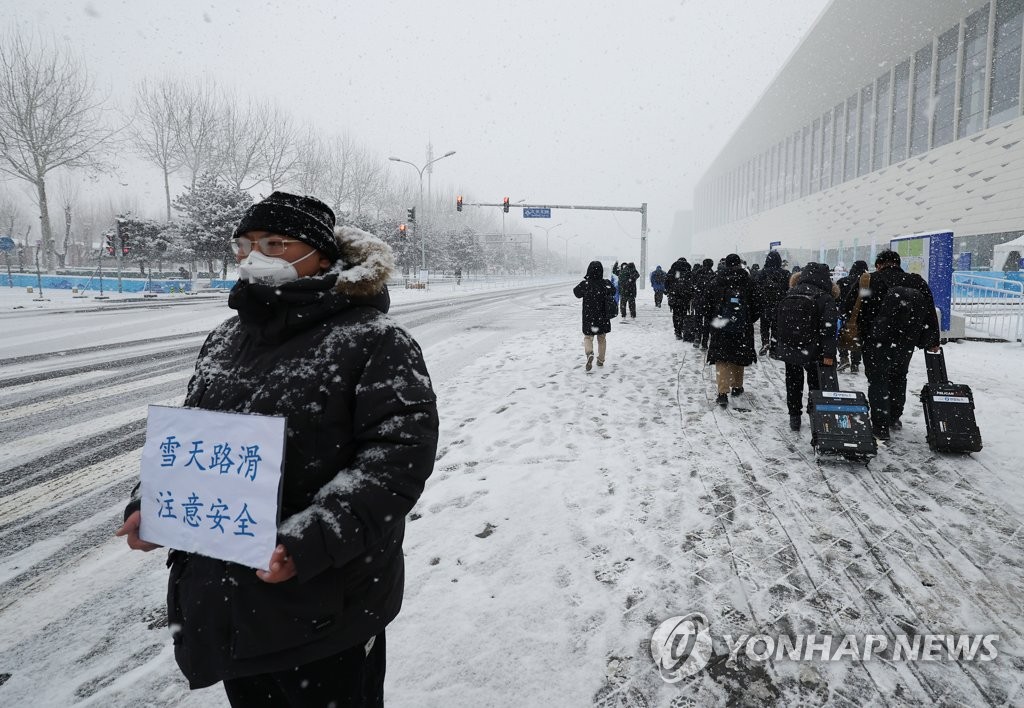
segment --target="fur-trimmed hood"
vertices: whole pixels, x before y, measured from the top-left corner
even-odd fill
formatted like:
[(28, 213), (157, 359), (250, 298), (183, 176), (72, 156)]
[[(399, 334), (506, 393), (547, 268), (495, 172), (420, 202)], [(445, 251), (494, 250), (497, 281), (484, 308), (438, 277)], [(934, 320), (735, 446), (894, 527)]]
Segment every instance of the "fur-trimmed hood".
[(368, 232), (352, 226), (340, 226), (335, 228), (334, 234), (341, 251), (341, 257), (328, 272), (338, 275), (334, 290), (339, 293), (351, 297), (369, 297), (381, 291), (395, 270), (395, 259), (391, 247), (381, 239)]

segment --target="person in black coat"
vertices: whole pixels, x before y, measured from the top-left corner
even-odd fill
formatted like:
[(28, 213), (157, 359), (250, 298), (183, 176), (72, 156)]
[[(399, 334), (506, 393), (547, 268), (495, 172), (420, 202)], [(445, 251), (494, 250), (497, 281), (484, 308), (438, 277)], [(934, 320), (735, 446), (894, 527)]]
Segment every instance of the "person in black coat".
[(693, 292), (691, 282), (691, 266), (685, 258), (679, 258), (672, 265), (666, 277), (665, 286), (669, 304), (672, 314), (673, 328), (677, 339), (683, 339), (683, 331), (689, 312)]
[(903, 272), (899, 254), (889, 249), (878, 253), (875, 262), (875, 272), (861, 275), (859, 288), (852, 288), (843, 304), (843, 311), (852, 312), (858, 292), (861, 297), (861, 307), (858, 319), (858, 327), (868, 385), (868, 394), (873, 432), (879, 440), (889, 440), (891, 429), (902, 429), (901, 419), (906, 399), (907, 374), (915, 347), (938, 353), (940, 341), (940, 330), (933, 297), (927, 282), (920, 275)]
[(744, 368), (756, 362), (757, 356), (754, 346), (754, 324), (760, 316), (761, 309), (754, 286), (738, 255), (729, 253), (724, 262), (724, 269), (717, 275), (711, 290), (711, 298), (714, 315), (712, 320), (710, 343), (707, 356), (707, 362), (715, 365), (718, 396), (716, 402), (723, 407), (728, 405), (728, 395), (738, 396), (743, 393)]
[(699, 347), (706, 350), (710, 339), (712, 312), (712, 290), (716, 276), (713, 259), (707, 258), (690, 274), (694, 292), (692, 306), (697, 319), (697, 336), (694, 342), (694, 348)]
[(575, 297), (582, 299), (582, 324), (584, 352), (586, 357), (586, 370), (591, 372), (594, 360), (593, 343), (596, 336), (598, 345), (597, 362), (598, 366), (604, 366), (606, 354), (606, 334), (611, 331), (611, 319), (614, 315), (614, 297), (615, 289), (612, 282), (603, 278), (603, 264), (596, 260), (589, 263), (585, 278), (573, 290)]
[[(853, 310), (840, 312), (844, 323), (844, 332), (840, 335), (839, 350), (839, 360), (838, 371), (849, 369), (851, 373), (858, 373), (862, 357), (861, 352), (861, 344), (856, 321), (859, 314)], [(851, 306), (856, 309), (856, 295), (850, 296), (853, 289), (859, 289), (860, 277), (869, 270), (866, 261), (858, 260), (852, 264), (849, 274), (836, 281), (840, 291), (840, 304), (845, 303), (850, 297)]]
[(758, 290), (758, 296), (761, 302), (760, 335), (761, 347), (759, 354), (763, 355), (773, 348), (773, 341), (777, 335), (774, 330), (777, 318), (777, 311), (779, 303), (786, 294), (789, 287), (790, 273), (782, 267), (782, 259), (780, 254), (773, 250), (766, 255), (764, 268), (758, 271), (756, 276), (752, 276)]
[[(776, 308), (777, 314), (776, 341), (772, 356), (784, 361), (787, 402), (791, 430), (797, 431), (801, 428), (803, 387), (805, 377), (809, 393), (820, 388), (818, 365), (833, 366), (836, 352), (838, 309), (834, 295), (834, 287), (826, 264), (811, 263), (795, 278), (796, 282)], [(794, 336), (797, 331), (808, 334), (807, 338)], [(800, 317), (802, 322), (792, 322), (793, 317)]]
[(636, 308), (637, 282), (641, 276), (635, 265), (631, 262), (626, 262), (621, 265), (618, 272), (620, 297), (619, 304), (622, 318), (626, 318), (628, 308), (631, 318), (636, 318)]
[[(403, 541), (406, 519), (432, 471), (439, 432), (436, 401), (419, 345), (387, 315), (389, 300), (386, 283), (395, 265), (391, 249), (376, 237), (354, 228), (336, 228), (333, 212), (319, 200), (277, 192), (247, 210), (232, 239), (241, 274), (227, 301), (238, 314), (212, 331), (201, 348), (184, 404), (190, 408), (287, 417), (278, 542), (265, 572), (178, 549), (169, 553), (168, 615), (178, 664), (193, 690), (223, 681), (231, 705), (382, 705), (385, 667), (385, 628), (400, 611), (404, 586)], [(139, 538), (138, 496), (127, 507), (125, 524), (118, 531), (134, 549), (152, 550), (155, 546)]]

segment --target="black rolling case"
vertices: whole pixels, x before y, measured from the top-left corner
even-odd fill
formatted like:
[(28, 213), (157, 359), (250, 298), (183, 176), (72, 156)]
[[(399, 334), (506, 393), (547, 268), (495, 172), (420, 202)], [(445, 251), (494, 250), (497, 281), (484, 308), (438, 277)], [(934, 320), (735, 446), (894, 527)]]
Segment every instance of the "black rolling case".
[(864, 393), (840, 391), (835, 366), (818, 366), (820, 390), (810, 391), (808, 410), (811, 419), (812, 445), (816, 453), (823, 455), (837, 455), (852, 459), (863, 459), (877, 454), (877, 444), (872, 433), (868, 402)]
[(925, 351), (928, 382), (923, 388), (920, 395), (924, 410), (927, 442), (931, 449), (940, 452), (979, 452), (982, 448), (981, 434), (976, 422), (973, 395), (969, 385), (949, 383), (943, 352), (934, 353)]

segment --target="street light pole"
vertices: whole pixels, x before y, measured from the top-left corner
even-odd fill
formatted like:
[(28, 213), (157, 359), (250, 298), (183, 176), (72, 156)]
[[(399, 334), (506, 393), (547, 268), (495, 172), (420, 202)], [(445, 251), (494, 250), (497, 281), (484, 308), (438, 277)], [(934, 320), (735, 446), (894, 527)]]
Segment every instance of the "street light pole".
[(534, 225), (534, 228), (538, 228), (544, 230), (546, 238), (545, 245), (546, 253), (545, 255), (547, 260), (550, 254), (549, 247), (549, 231), (555, 229), (564, 224), (564, 222), (560, 222), (560, 223), (550, 227), (545, 227), (537, 225)]
[(567, 273), (568, 271), (568, 242), (573, 239), (578, 237), (580, 234), (576, 234), (570, 237), (564, 237), (556, 235), (556, 238), (561, 238), (564, 242), (564, 262)]
[[(420, 213), (420, 218), (422, 221), (425, 217), (423, 206), (423, 186), (422, 181), (424, 170), (434, 163), (440, 160), (454, 155), (456, 151), (449, 151), (449, 152), (424, 164), (423, 167), (417, 167), (414, 163), (395, 157), (388, 157), (390, 161), (398, 162), (410, 165), (417, 171), (419, 179), (419, 197), (417, 207)], [(425, 271), (425, 234), (417, 223), (414, 227), (419, 233), (421, 244), (421, 269)]]

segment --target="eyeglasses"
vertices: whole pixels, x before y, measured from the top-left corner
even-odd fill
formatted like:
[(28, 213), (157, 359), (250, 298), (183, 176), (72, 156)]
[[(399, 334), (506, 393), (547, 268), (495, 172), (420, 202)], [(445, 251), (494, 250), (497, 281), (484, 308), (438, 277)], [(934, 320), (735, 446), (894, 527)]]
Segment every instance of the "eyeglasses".
[(231, 239), (230, 244), (231, 249), (236, 256), (247, 256), (253, 249), (253, 243), (258, 244), (260, 252), (267, 256), (278, 256), (284, 254), (288, 243), (300, 242), (296, 239), (288, 239), (277, 236), (265, 236), (254, 241), (245, 237), (240, 237)]

